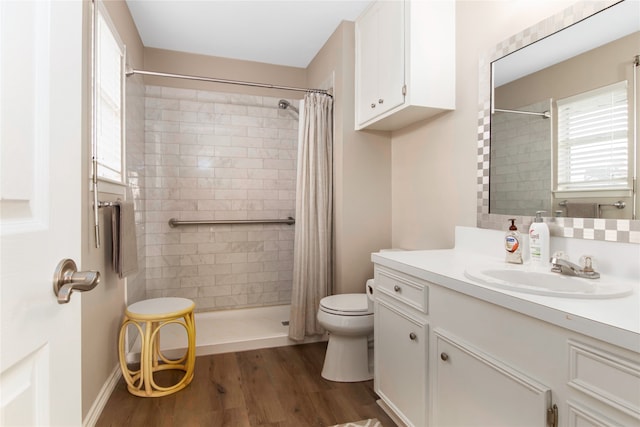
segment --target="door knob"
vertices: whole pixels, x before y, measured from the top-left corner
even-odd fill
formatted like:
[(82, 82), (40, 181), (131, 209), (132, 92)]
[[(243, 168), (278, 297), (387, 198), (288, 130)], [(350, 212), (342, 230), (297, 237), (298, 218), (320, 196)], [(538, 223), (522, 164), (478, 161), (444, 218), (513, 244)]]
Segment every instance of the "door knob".
[(82, 292), (91, 290), (99, 284), (100, 280), (100, 273), (97, 271), (88, 271), (78, 272), (77, 267), (74, 261), (70, 259), (63, 259), (57, 266), (54, 273), (53, 284), (53, 291), (56, 296), (59, 304), (69, 303), (72, 291), (78, 291)]

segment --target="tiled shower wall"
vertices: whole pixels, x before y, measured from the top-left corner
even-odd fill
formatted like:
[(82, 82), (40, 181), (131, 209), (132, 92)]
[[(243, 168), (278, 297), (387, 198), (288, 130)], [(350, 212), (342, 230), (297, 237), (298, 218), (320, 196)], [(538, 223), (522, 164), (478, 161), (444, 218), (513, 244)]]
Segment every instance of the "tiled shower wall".
[(283, 304), (289, 304), (291, 293), (294, 227), (286, 224), (256, 225), (207, 225), (171, 227), (167, 223), (170, 218), (185, 220), (268, 219), (294, 217), (295, 207), (297, 140), (297, 114), (291, 110), (278, 110), (278, 98), (254, 96), (153, 86), (146, 86), (145, 105), (145, 171), (146, 261), (147, 297), (180, 296), (195, 300), (197, 311)]
[[(543, 216), (551, 216), (551, 131), (551, 120), (537, 116), (512, 113), (496, 113), (491, 118), (490, 202), (490, 213), (501, 214), (535, 216), (536, 211), (543, 210), (548, 213)], [(517, 109), (522, 111), (539, 112), (550, 111), (550, 101), (546, 100)]]

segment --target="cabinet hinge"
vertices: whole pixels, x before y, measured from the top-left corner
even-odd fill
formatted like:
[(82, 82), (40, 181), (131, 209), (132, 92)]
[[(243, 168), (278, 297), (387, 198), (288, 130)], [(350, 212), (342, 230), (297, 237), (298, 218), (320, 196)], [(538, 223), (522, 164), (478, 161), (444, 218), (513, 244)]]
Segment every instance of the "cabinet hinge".
[(552, 407), (547, 409), (547, 426), (550, 427), (557, 427), (558, 425), (558, 408), (556, 404), (555, 403)]
[(402, 95), (405, 96), (406, 96), (407, 92), (407, 87), (405, 83), (402, 88)]

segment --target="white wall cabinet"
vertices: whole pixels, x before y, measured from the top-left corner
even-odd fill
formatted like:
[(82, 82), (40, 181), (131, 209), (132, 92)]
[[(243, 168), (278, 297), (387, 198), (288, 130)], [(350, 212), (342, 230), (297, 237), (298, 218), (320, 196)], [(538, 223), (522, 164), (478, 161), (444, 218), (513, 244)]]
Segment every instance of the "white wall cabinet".
[(423, 2), (401, 1), (379, 1), (374, 3), (357, 19), (355, 27), (356, 47), (355, 81), (356, 129), (395, 130), (442, 112), (455, 109), (455, 3), (451, 1)]
[[(408, 426), (450, 426), (473, 425), (546, 427), (556, 425), (562, 427), (606, 426), (640, 426), (640, 352), (628, 350), (456, 291), (438, 283), (428, 282), (404, 271), (376, 264), (375, 271), (375, 389), (386, 407)], [(412, 332), (416, 334), (416, 341), (409, 339)], [(554, 424), (554, 405), (557, 411)]]

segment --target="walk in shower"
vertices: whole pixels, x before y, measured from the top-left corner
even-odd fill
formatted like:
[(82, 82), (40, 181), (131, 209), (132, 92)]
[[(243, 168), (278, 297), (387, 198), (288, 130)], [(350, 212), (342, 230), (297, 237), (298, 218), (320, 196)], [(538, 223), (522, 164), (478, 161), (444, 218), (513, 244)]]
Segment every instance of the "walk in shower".
[[(272, 339), (274, 345), (285, 345), (292, 283), (294, 226), (289, 223), (189, 224), (189, 220), (205, 222), (286, 219), (295, 215), (296, 165), (298, 138), (298, 114), (290, 107), (294, 101), (280, 98), (146, 85), (145, 89), (144, 170), (144, 218), (146, 250), (146, 298), (177, 296), (192, 299), (196, 304), (196, 317), (199, 354), (242, 349), (242, 342), (255, 341), (257, 345), (264, 345), (264, 339)], [(187, 223), (177, 226), (169, 225), (171, 219)], [(285, 110), (278, 106), (283, 100), (290, 108)]]
[(295, 212), (296, 161), (297, 145), (297, 116), (278, 108), (278, 98), (255, 96), (153, 86), (147, 86), (145, 94), (145, 150), (147, 277), (147, 297), (180, 296), (194, 300), (198, 312), (234, 308), (286, 304), (290, 303), (294, 228), (289, 224), (190, 225), (171, 227), (168, 220), (255, 220), (293, 217)]

